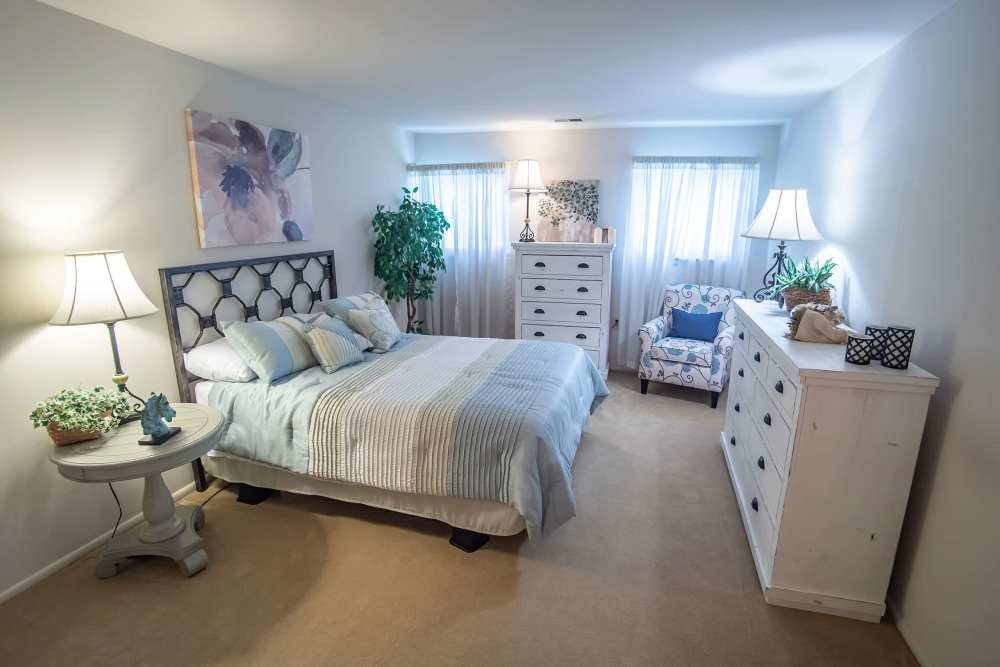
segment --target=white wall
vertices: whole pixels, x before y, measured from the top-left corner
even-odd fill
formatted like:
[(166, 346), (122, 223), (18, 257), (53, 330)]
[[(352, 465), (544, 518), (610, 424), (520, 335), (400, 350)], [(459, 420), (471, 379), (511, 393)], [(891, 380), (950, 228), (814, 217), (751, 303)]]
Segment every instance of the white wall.
[(943, 382), (932, 402), (890, 596), (901, 630), (922, 664), (939, 666), (996, 664), (1000, 652), (1000, 481), (1000, 414), (995, 407), (1000, 365), (996, 334), (1000, 329), (1000, 179), (997, 167), (1000, 154), (1000, 87), (996, 69), (1000, 59), (1000, 4), (993, 0), (965, 0), (935, 19), (791, 124), (779, 160), (778, 183), (809, 187), (813, 214), (830, 244), (813, 249), (842, 259), (842, 296), (853, 324), (900, 322), (917, 327), (914, 361), (940, 376)]
[[(28, 0), (7, 0), (0, 9), (0, 221), (2, 227), (0, 349), (0, 421), (4, 426), (2, 471), (0, 475), (0, 595), (29, 575), (112, 528), (117, 512), (107, 487), (64, 481), (47, 459), (49, 444), (43, 431), (32, 431), (27, 416), (36, 401), (65, 386), (110, 384), (112, 361), (105, 327), (49, 327), (45, 325), (61, 295), (62, 254), (66, 251), (123, 248), (142, 289), (159, 306), (158, 267), (335, 248), (340, 291), (350, 293), (372, 286), (370, 220), (378, 203), (395, 204), (405, 179), (405, 164), (412, 159), (412, 139), (398, 129), (307, 96), (272, 86), (186, 57)], [(198, 249), (183, 111), (188, 105), (307, 133), (312, 145), (315, 234), (310, 242), (210, 250)], [(164, 391), (175, 400), (177, 393), (163, 313), (118, 325), (123, 362), (136, 392)], [(140, 510), (140, 483), (118, 485), (128, 516)], [(191, 481), (188, 467), (169, 473), (168, 484), (175, 490)]]

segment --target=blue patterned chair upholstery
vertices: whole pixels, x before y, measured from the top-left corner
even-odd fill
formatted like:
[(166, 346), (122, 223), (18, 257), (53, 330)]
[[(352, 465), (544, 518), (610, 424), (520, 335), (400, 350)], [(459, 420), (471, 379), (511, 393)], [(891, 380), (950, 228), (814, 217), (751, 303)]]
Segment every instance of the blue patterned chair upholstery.
[[(665, 291), (660, 315), (641, 327), (638, 333), (641, 348), (638, 372), (642, 394), (646, 394), (649, 380), (709, 390), (711, 406), (716, 407), (719, 395), (728, 383), (734, 332), (732, 299), (744, 296), (741, 290), (703, 285), (679, 284), (669, 286)], [(677, 308), (694, 313), (724, 312), (714, 342), (670, 337), (672, 308)]]

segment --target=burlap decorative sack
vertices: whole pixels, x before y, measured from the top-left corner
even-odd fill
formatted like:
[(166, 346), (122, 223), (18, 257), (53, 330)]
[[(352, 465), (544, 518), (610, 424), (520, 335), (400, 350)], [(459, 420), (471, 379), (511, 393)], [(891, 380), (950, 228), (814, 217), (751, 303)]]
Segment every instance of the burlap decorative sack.
[(836, 344), (846, 344), (849, 335), (847, 331), (839, 328), (823, 314), (812, 309), (805, 309), (801, 314), (798, 320), (798, 324), (793, 335), (794, 340), (806, 342), (812, 342)]

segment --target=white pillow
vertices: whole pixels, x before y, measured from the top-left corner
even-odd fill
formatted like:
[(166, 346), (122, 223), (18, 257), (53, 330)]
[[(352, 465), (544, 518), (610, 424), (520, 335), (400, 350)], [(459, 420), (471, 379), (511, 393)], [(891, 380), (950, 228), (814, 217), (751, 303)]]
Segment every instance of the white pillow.
[(198, 346), (184, 354), (185, 367), (190, 373), (207, 380), (234, 382), (249, 382), (258, 376), (241, 358), (226, 338), (221, 338), (206, 344)]

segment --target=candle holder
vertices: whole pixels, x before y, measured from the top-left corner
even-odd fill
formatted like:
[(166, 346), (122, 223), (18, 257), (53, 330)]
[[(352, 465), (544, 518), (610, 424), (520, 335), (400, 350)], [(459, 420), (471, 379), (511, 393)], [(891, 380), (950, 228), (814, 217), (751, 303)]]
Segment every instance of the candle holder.
[(852, 364), (859, 365), (869, 365), (872, 358), (872, 350), (874, 343), (874, 339), (872, 336), (863, 334), (849, 334), (845, 355), (845, 361)]
[(903, 326), (890, 325), (887, 332), (881, 362), (884, 367), (902, 370), (908, 368), (909, 361), (915, 337), (915, 328)]
[(888, 327), (879, 325), (871, 325), (865, 327), (865, 335), (871, 336), (873, 339), (871, 354), (871, 358), (875, 360), (881, 360), (885, 344), (885, 340), (888, 333)]

